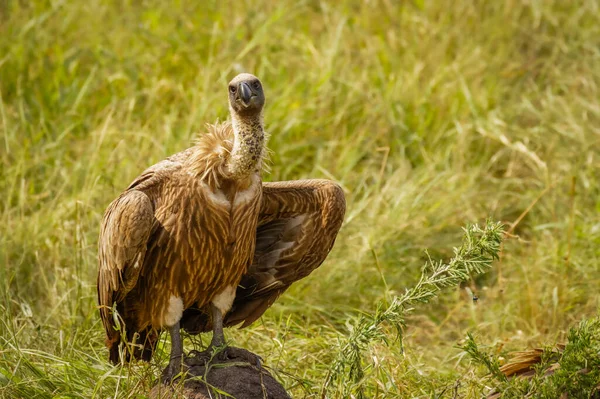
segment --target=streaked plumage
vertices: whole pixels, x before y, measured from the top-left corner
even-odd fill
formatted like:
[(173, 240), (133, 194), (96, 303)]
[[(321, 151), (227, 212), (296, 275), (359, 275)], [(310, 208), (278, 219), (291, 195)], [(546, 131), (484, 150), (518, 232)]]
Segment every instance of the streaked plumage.
[[(266, 151), (262, 117), (264, 97), (259, 80), (251, 75), (243, 74), (231, 80), (229, 97), (232, 122), (210, 126), (208, 133), (200, 137), (195, 146), (172, 156), (146, 170), (108, 207), (103, 220), (99, 242), (98, 299), (112, 362), (119, 362), (122, 340), (129, 342), (124, 361), (131, 357), (149, 359), (162, 329), (170, 329), (173, 347), (170, 369), (181, 359), (179, 325), (195, 333), (213, 328), (213, 344), (222, 345), (222, 325), (248, 324), (257, 319), (290, 284), (304, 277), (321, 264), (331, 249), (343, 219), (345, 208), (344, 195), (339, 186), (327, 180), (309, 180), (272, 183), (261, 183), (261, 168)], [(115, 329), (117, 314), (126, 335)]]
[[(247, 326), (260, 317), (269, 306), (294, 282), (307, 276), (323, 262), (333, 246), (338, 231), (342, 224), (345, 211), (344, 191), (336, 184), (328, 180), (314, 179), (308, 180), (263, 183), (263, 194), (256, 235), (256, 245), (253, 261), (238, 287), (233, 306), (224, 321), (224, 326), (234, 326), (243, 322), (242, 327)], [(207, 309), (203, 309), (197, 305), (185, 311), (182, 320), (182, 327), (191, 333), (195, 333), (209, 331), (211, 327)]]

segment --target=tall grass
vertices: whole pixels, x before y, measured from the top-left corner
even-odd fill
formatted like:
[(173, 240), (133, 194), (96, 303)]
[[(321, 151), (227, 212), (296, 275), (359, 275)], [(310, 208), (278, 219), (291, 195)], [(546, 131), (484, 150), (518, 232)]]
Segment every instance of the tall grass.
[(270, 180), (327, 177), (342, 183), (348, 199), (348, 215), (333, 252), (321, 268), (289, 290), (260, 320), (248, 329), (227, 331), (227, 338), (262, 355), (295, 397), (318, 397), (340, 336), (349, 334), (347, 322), (359, 313), (374, 313), (379, 300), (395, 296), (417, 282), (427, 247), (433, 259), (449, 258), (460, 239), (460, 226), (489, 217), (505, 222), (514, 238), (505, 243), (501, 263), (490, 273), (419, 308), (408, 320), (403, 347), (372, 345), (364, 355), (372, 364), (364, 378), (364, 393), (370, 397), (452, 397), (455, 390), (463, 397), (481, 397), (481, 377), (455, 346), (470, 331), (502, 352), (564, 339), (570, 326), (596, 313), (599, 305), (600, 255), (600, 6), (595, 0), (563, 1), (424, 2), (420, 1), (205, 1), (0, 1), (0, 378), (0, 396), (35, 397), (141, 397), (158, 373), (160, 361), (123, 369), (108, 366), (95, 304), (96, 244), (101, 215), (109, 202), (145, 167), (190, 145), (205, 123), (227, 118), (226, 82), (239, 71), (253, 72), (263, 80), (267, 98), (266, 123), (274, 156)]

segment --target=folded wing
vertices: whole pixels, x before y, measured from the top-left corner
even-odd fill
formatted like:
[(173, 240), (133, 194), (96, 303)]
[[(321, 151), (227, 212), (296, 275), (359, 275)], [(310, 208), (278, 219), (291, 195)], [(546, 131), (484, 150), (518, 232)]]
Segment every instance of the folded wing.
[(153, 206), (147, 195), (140, 191), (132, 190), (127, 191), (111, 203), (104, 216), (99, 243), (99, 270), (97, 284), (101, 318), (107, 335), (107, 344), (111, 344), (119, 340), (119, 335), (116, 331), (111, 309), (115, 302), (120, 303), (135, 285), (137, 281), (144, 262), (148, 239), (151, 233), (154, 216)]

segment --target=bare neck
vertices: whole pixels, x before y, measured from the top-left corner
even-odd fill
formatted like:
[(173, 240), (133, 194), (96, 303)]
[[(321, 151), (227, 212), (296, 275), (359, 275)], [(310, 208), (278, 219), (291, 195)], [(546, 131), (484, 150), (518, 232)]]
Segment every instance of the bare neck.
[(232, 178), (244, 178), (255, 172), (260, 171), (262, 164), (262, 160), (265, 142), (265, 133), (263, 127), (263, 123), (262, 114), (247, 116), (240, 116), (232, 111), (232, 125), (234, 133), (234, 142), (228, 165), (229, 172)]

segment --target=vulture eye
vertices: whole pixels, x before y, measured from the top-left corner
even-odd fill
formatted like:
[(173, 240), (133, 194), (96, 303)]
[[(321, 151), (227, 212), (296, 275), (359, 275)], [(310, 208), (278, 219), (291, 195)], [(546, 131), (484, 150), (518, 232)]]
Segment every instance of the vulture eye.
[(229, 90), (232, 94), (236, 92), (236, 87), (232, 85), (232, 86), (229, 87)]
[(256, 81), (255, 82), (254, 81), (252, 85), (253, 87), (253, 88), (257, 90), (260, 89), (260, 82)]

